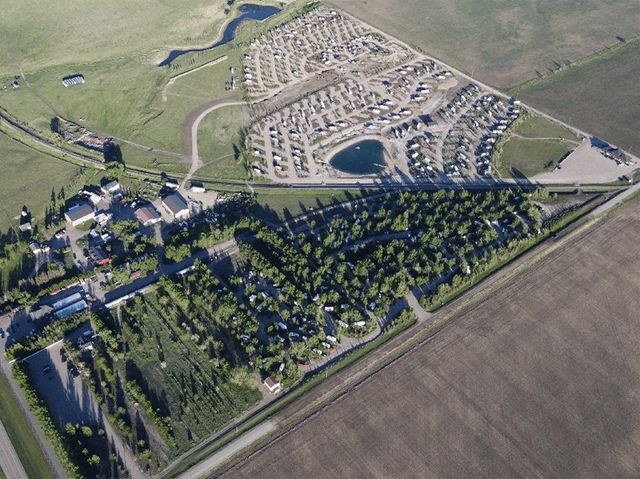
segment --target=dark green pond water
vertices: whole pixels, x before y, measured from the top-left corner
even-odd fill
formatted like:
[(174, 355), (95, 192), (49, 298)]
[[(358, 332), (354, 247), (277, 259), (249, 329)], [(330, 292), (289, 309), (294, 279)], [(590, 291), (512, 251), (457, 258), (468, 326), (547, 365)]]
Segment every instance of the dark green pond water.
[(385, 165), (384, 152), (384, 148), (381, 142), (377, 140), (363, 140), (340, 151), (331, 158), (330, 163), (335, 169), (348, 174), (361, 175), (374, 174), (382, 172)]

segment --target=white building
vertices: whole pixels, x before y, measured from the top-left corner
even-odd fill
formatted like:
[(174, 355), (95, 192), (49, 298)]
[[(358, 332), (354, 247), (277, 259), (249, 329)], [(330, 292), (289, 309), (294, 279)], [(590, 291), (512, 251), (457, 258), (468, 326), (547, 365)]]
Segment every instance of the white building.
[(86, 204), (80, 204), (72, 207), (65, 213), (65, 217), (73, 226), (77, 226), (81, 224), (94, 219), (95, 217), (95, 211), (90, 205)]

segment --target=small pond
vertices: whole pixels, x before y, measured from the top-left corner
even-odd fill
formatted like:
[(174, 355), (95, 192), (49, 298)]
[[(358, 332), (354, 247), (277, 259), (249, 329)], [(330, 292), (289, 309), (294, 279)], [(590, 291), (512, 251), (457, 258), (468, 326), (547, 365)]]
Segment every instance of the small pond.
[(331, 158), (330, 163), (332, 167), (344, 173), (355, 175), (363, 175), (376, 174), (382, 172), (385, 166), (384, 147), (380, 141), (376, 140), (364, 140), (348, 147), (338, 152)]
[(246, 20), (253, 20), (262, 21), (280, 12), (279, 8), (271, 6), (250, 4), (244, 4), (238, 7), (238, 15), (228, 23), (224, 31), (221, 39), (208, 47), (179, 50), (172, 50), (169, 54), (166, 59), (159, 64), (160, 67), (169, 66), (179, 57), (189, 53), (207, 51), (230, 42), (235, 37), (235, 33), (240, 24)]

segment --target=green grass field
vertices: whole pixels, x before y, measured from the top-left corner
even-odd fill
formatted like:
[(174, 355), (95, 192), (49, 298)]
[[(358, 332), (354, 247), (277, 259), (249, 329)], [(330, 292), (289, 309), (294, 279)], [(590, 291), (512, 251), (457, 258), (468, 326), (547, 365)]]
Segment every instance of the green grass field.
[(247, 172), (245, 166), (235, 158), (236, 154), (242, 147), (240, 132), (244, 124), (244, 115), (242, 107), (225, 107), (209, 113), (200, 124), (198, 132), (198, 143), (199, 155), (205, 166), (196, 172), (198, 177), (206, 178), (247, 179)]
[(307, 213), (312, 210), (316, 210), (329, 205), (336, 204), (363, 197), (369, 193), (365, 190), (346, 190), (342, 191), (303, 189), (292, 190), (287, 188), (281, 189), (259, 189), (257, 193), (257, 205), (254, 209), (254, 213), (259, 217), (271, 221), (281, 221)]
[(503, 177), (530, 177), (545, 171), (552, 171), (561, 159), (574, 148), (578, 145), (579, 139), (576, 134), (564, 127), (541, 116), (527, 114), (518, 121), (508, 133), (507, 137), (501, 142), (495, 154), (495, 166), (499, 174)]
[[(30, 478), (46, 479), (55, 477), (52, 472), (47, 460), (38, 443), (25, 416), (22, 412), (16, 398), (12, 393), (9, 385), (4, 375), (0, 373), (0, 418), (7, 432), (25, 470)], [(3, 477), (0, 473), (0, 478)]]
[[(224, 84), (231, 79), (230, 67), (235, 67), (237, 76), (241, 65), (241, 51), (237, 43), (246, 43), (250, 37), (273, 23), (278, 17), (263, 23), (247, 22), (237, 32), (237, 41), (210, 51), (183, 56), (167, 69), (155, 66), (173, 48), (185, 48), (210, 44), (216, 39), (227, 21), (236, 15), (237, 2), (226, 15), (227, 1), (190, 0), (180, 3), (158, 5), (147, 0), (133, 4), (119, 0), (104, 2), (90, 0), (79, 10), (73, 1), (64, 0), (50, 13), (36, 8), (33, 0), (14, 5), (3, 10), (0, 26), (5, 41), (0, 56), (0, 106), (31, 127), (50, 136), (49, 126), (52, 116), (58, 115), (79, 123), (92, 131), (134, 142), (157, 151), (151, 152), (124, 146), (125, 162), (133, 166), (181, 175), (187, 170), (180, 160), (162, 151), (183, 154), (183, 126), (190, 113), (205, 104), (222, 96), (240, 98), (243, 91), (228, 92)], [(65, 88), (61, 83), (61, 78), (72, 73), (83, 73), (86, 84)], [(225, 61), (194, 71), (190, 71), (223, 55), (228, 57)], [(275, 4), (273, 1), (259, 0), (253, 3)], [(20, 88), (10, 87), (16, 77)], [(231, 143), (231, 136), (219, 141)], [(171, 78), (186, 73), (169, 84)], [(27, 81), (19, 77), (23, 73)]]
[(513, 134), (528, 138), (550, 138), (565, 139), (573, 141), (579, 141), (579, 139), (575, 133), (559, 124), (552, 122), (541, 116), (533, 116), (529, 115), (520, 123), (511, 130)]
[(175, 175), (182, 176), (189, 170), (189, 164), (186, 159), (180, 159), (173, 155), (167, 155), (160, 153), (149, 151), (135, 147), (123, 142), (120, 145), (124, 161), (126, 165), (152, 171), (163, 172), (169, 175)]
[(330, 0), (337, 6), (420, 49), (441, 59), (483, 81), (499, 87), (509, 87), (536, 76), (536, 71), (543, 73), (554, 67), (556, 62), (562, 64), (590, 54), (618, 42), (616, 36), (629, 38), (640, 33), (640, 4), (626, 0), (549, 0), (527, 1), (496, 0), (492, 1), (459, 0)]
[(518, 92), (518, 96), (528, 103), (582, 129), (606, 140), (635, 154), (640, 151), (640, 136), (638, 132), (640, 125), (640, 90), (637, 85), (640, 74), (640, 41), (633, 41), (609, 54), (600, 55), (576, 67), (567, 69), (524, 87)]
[(20, 213), (22, 206), (27, 206), (36, 219), (42, 217), (45, 209), (49, 203), (52, 187), (58, 192), (62, 186), (68, 191), (72, 191), (78, 188), (98, 174), (97, 170), (76, 166), (35, 150), (20, 143), (0, 131), (0, 166), (2, 173), (0, 177), (0, 231), (4, 231), (10, 226), (18, 223), (14, 218)]
[(0, 73), (13, 73), (19, 65), (28, 71), (54, 65), (75, 65), (112, 58), (144, 55), (149, 63), (162, 57), (168, 49), (208, 43), (217, 36), (225, 19), (224, 9), (227, 4), (226, 0), (188, 0), (180, 2), (157, 2), (150, 0), (131, 2), (123, 0), (112, 0), (105, 2), (98, 0), (86, 0), (80, 9), (75, 1), (63, 0), (56, 3), (55, 8), (45, 8), (36, 0), (27, 0), (4, 5), (0, 22), (0, 29), (3, 33), (3, 48), (0, 54)]
[(531, 177), (544, 171), (550, 171), (554, 169), (557, 164), (572, 148), (560, 142), (530, 139), (510, 138), (503, 146), (502, 151), (496, 161), (496, 168), (502, 177)]

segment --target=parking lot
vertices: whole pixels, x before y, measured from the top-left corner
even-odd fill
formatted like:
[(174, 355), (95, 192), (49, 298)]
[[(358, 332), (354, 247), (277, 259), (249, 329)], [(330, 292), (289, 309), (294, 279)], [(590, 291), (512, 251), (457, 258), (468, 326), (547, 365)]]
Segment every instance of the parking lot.
[[(53, 420), (63, 430), (65, 423), (98, 425), (102, 428), (129, 470), (137, 478), (138, 469), (130, 449), (115, 432), (107, 421), (86, 384), (82, 380), (76, 368), (71, 365), (64, 350), (63, 341), (58, 341), (49, 347), (34, 354), (26, 360), (33, 383), (46, 402)], [(91, 348), (91, 338), (93, 334), (88, 325), (73, 332), (66, 339), (73, 342), (82, 342), (87, 348)]]

